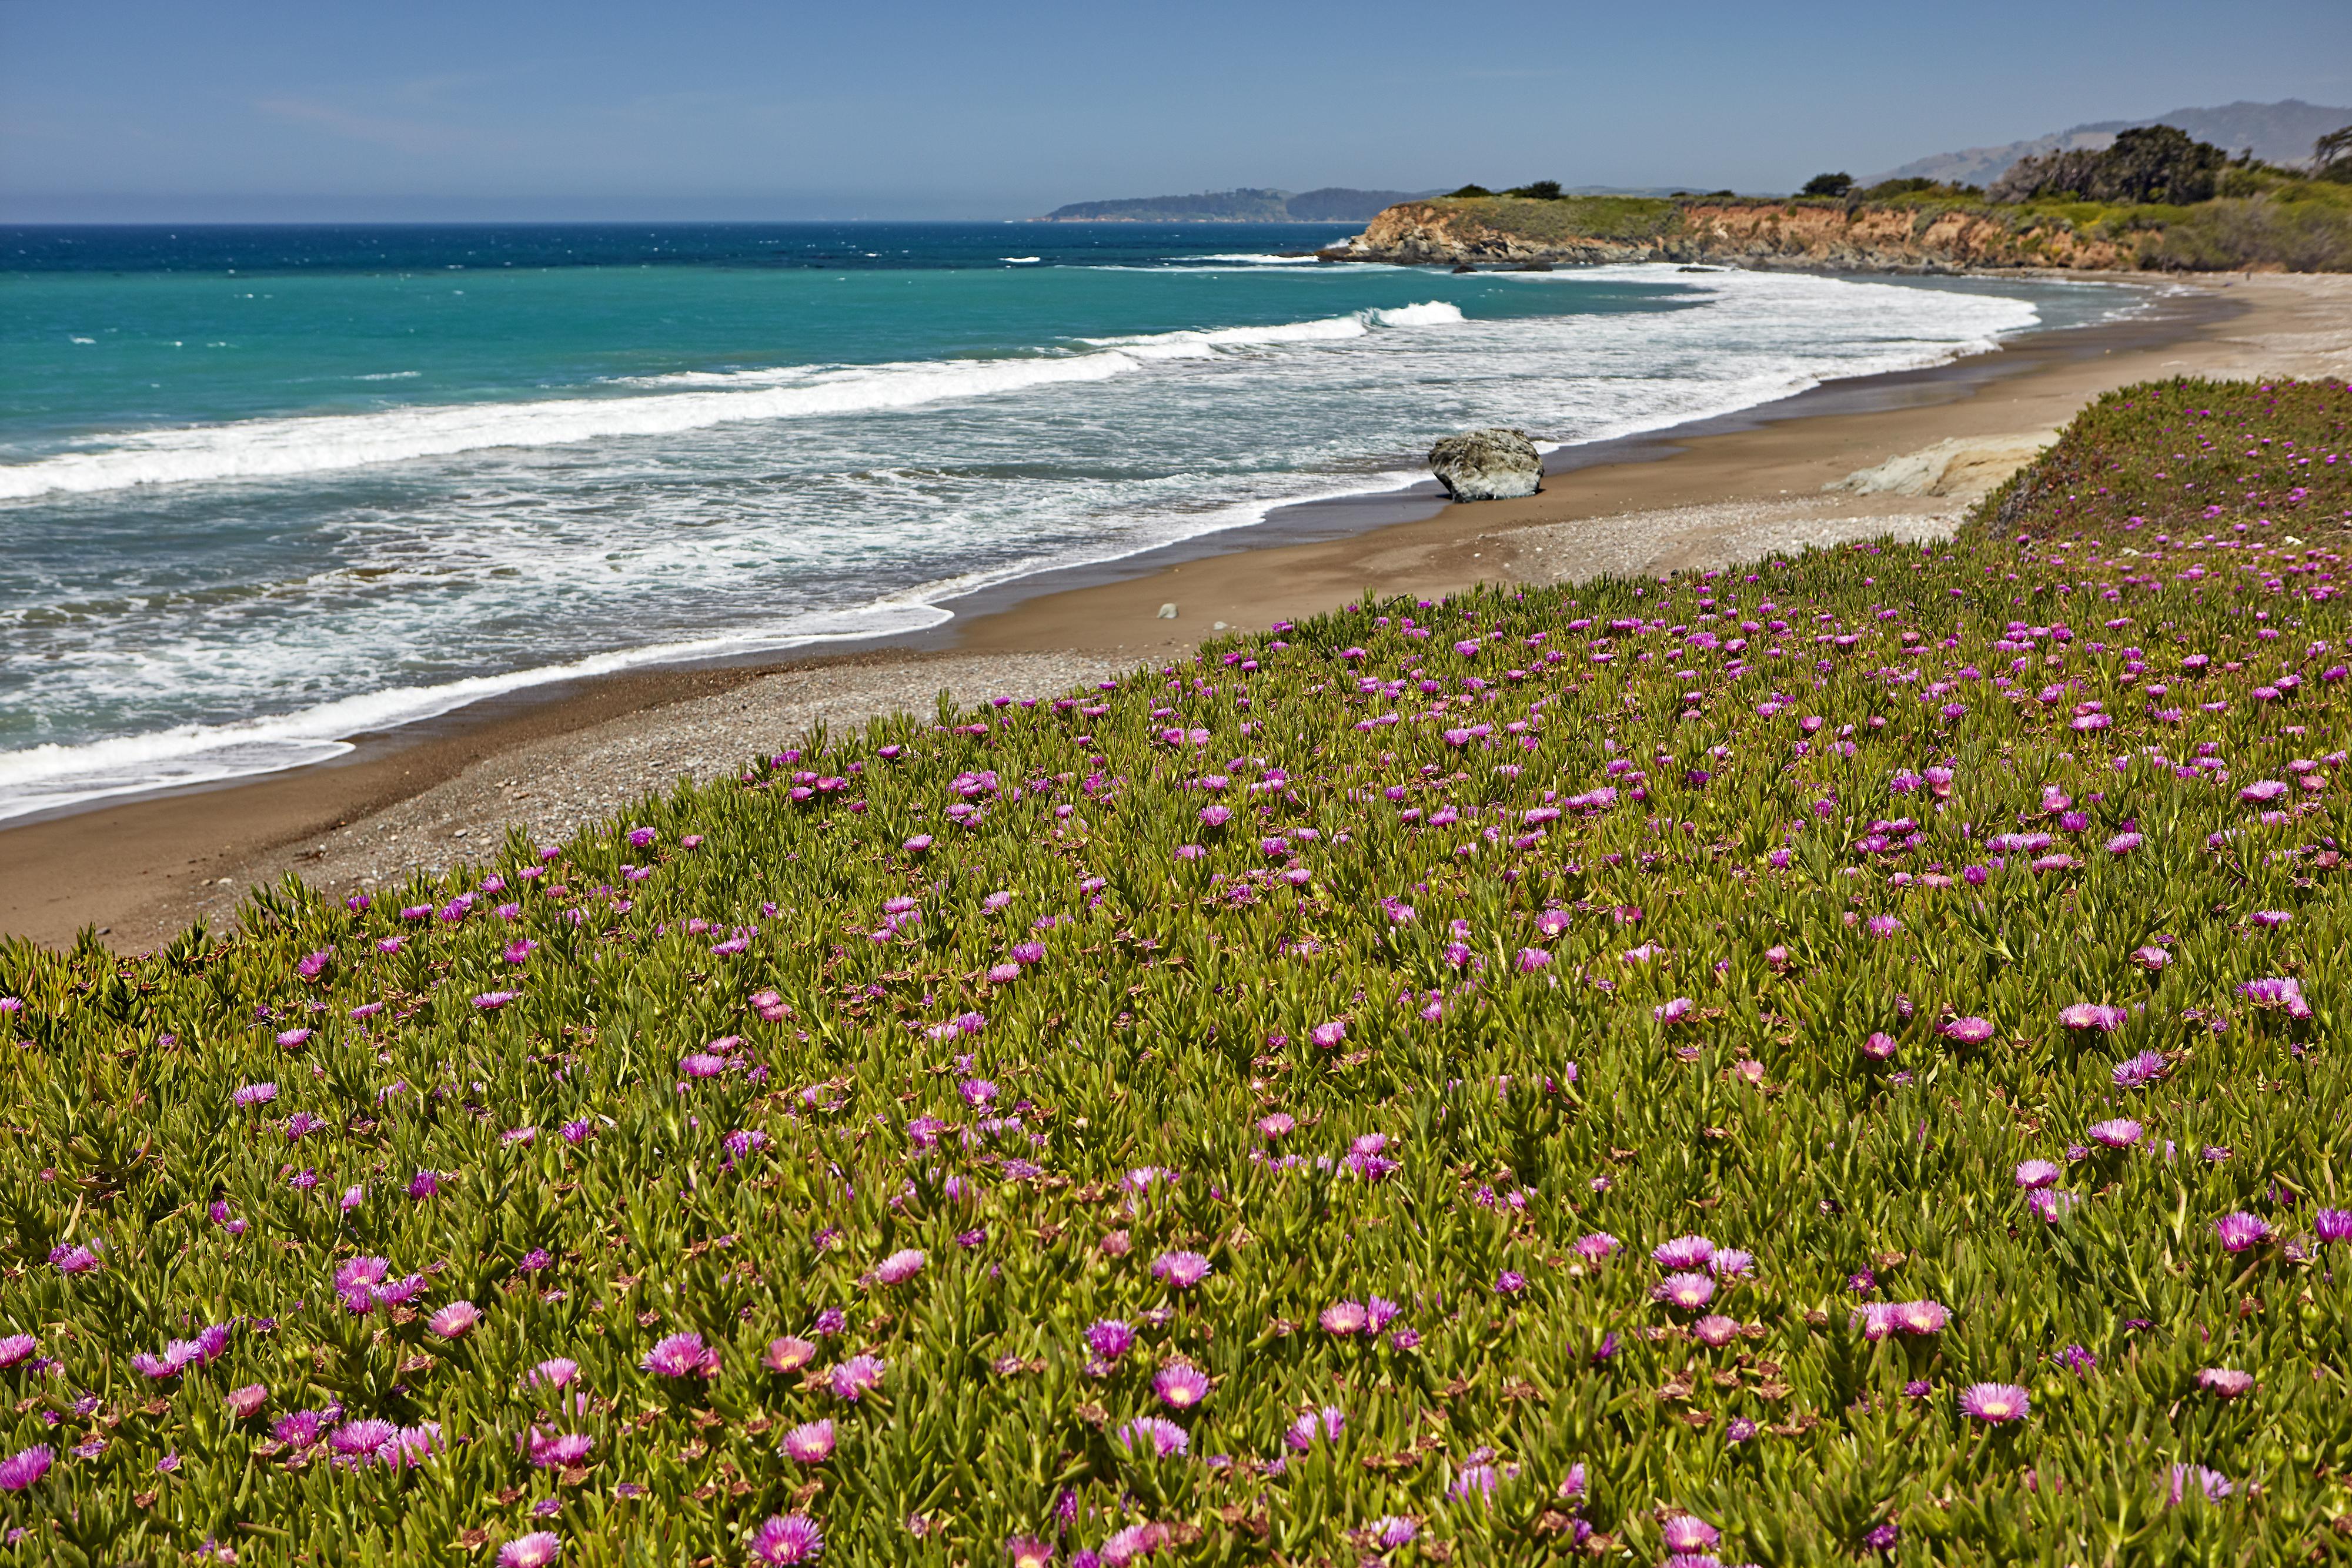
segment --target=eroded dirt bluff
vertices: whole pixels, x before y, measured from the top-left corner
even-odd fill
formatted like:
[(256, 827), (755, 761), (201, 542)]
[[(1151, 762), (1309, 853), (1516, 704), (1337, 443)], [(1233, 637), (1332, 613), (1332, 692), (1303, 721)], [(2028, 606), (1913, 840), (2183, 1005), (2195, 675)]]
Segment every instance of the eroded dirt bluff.
[(1983, 213), (1820, 204), (1729, 202), (1681, 204), (1664, 214), (1649, 232), (1601, 235), (1532, 232), (1533, 225), (1480, 209), (1485, 203), (1466, 201), (1402, 203), (1380, 213), (1362, 234), (1323, 254), (1333, 259), (1400, 263), (1496, 266), (1654, 261), (1885, 271), (1955, 271), (1979, 267), (2130, 268), (2137, 260), (2132, 242), (2079, 234), (2061, 220), (2012, 221)]

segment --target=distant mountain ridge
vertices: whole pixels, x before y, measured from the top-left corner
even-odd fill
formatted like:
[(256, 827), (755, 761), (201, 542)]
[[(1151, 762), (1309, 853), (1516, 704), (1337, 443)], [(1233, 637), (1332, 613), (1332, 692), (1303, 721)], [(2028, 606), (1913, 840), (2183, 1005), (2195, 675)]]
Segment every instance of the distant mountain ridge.
[(1066, 204), (1045, 215), (1044, 222), (1321, 222), (1362, 223), (1397, 203), (1423, 198), (1439, 193), (1363, 190), (1327, 186), (1300, 193), (1268, 188), (1239, 188), (1226, 192), (1082, 202)]
[(2105, 149), (2121, 130), (2164, 123), (2233, 153), (2248, 150), (2265, 162), (2291, 166), (2307, 161), (2315, 139), (2352, 122), (2352, 110), (2289, 99), (2274, 103), (2235, 102), (2216, 108), (2182, 108), (2142, 119), (2085, 123), (2032, 140), (1931, 155), (1861, 181), (1864, 186), (1890, 179), (1926, 178), (1947, 183), (1989, 185), (2021, 159), (2054, 152)]

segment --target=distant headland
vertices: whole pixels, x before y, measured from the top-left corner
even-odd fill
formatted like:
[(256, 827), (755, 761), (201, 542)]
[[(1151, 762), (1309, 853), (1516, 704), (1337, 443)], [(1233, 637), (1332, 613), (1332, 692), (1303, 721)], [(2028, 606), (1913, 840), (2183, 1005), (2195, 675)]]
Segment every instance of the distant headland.
[(1396, 204), (1440, 194), (1436, 192), (1408, 192), (1327, 187), (1298, 193), (1268, 188), (1239, 188), (1224, 192), (1080, 202), (1062, 205), (1035, 221), (1064, 222), (1199, 223), (1364, 223)]

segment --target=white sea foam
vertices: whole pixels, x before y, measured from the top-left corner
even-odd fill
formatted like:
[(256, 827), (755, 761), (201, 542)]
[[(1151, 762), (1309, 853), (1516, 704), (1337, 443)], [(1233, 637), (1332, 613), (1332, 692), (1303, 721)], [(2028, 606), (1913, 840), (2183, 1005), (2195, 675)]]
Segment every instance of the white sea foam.
[(871, 412), (1009, 392), (1049, 384), (1103, 380), (1135, 369), (1136, 360), (1116, 352), (1092, 355), (886, 364), (812, 375), (809, 371), (746, 372), (792, 377), (800, 383), (753, 390), (407, 408), (366, 413), (261, 420), (132, 434), (102, 450), (72, 452), (0, 468), (0, 500), (49, 494), (104, 492), (147, 485), (282, 477), (501, 447), (530, 447), (681, 433), (726, 423)]
[(1223, 263), (1250, 266), (1286, 267), (1318, 267), (1321, 265), (1315, 255), (1294, 256), (1259, 253), (1228, 253), (1172, 259), (1192, 262)]
[(856, 609), (749, 627), (727, 634), (623, 649), (563, 663), (418, 686), (392, 687), (317, 705), (290, 713), (222, 725), (194, 725), (69, 746), (48, 744), (0, 753), (0, 821), (96, 799), (259, 775), (332, 758), (355, 749), (352, 738), (430, 719), (484, 699), (533, 687), (659, 664), (676, 664), (919, 631), (950, 619), (950, 613), (901, 593)]
[(1004, 263), (1020, 265), (1026, 264), (1034, 264), (1040, 262), (1042, 258), (1036, 256), (1006, 256), (1000, 258)]
[(1397, 308), (1376, 309), (1370, 312), (1371, 319), (1380, 325), (1390, 327), (1418, 327), (1451, 325), (1464, 322), (1465, 318), (1459, 307), (1448, 301), (1430, 301)]
[(614, 384), (670, 391), (657, 396), (608, 396), (382, 410), (364, 413), (270, 419), (129, 434), (99, 450), (75, 451), (0, 467), (0, 501), (59, 493), (95, 493), (153, 485), (286, 477), (502, 447), (539, 447), (624, 437), (671, 434), (729, 423), (866, 413), (1108, 379), (1132, 371), (1142, 361), (1202, 357), (1232, 348), (1360, 338), (1370, 325), (1425, 326), (1462, 320), (1458, 308), (1433, 303), (1300, 322), (1076, 340), (1100, 351), (981, 360), (681, 372), (622, 380)]
[(1465, 318), (1459, 308), (1449, 302), (1433, 301), (1392, 308), (1366, 310), (1341, 316), (1297, 322), (1079, 340), (1087, 344), (1150, 359), (1202, 358), (1224, 350), (1299, 343), (1341, 341), (1363, 337), (1374, 327), (1423, 327), (1463, 323)]

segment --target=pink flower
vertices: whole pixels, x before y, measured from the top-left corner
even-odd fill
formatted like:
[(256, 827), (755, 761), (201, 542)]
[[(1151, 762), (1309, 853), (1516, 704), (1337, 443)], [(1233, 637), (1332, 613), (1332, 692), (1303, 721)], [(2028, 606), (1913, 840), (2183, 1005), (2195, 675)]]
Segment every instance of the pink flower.
[(699, 1333), (688, 1332), (668, 1335), (659, 1341), (645, 1356), (641, 1364), (643, 1370), (659, 1375), (675, 1378), (714, 1375), (719, 1371), (719, 1357), (717, 1349), (707, 1346)]
[(824, 1462), (833, 1453), (835, 1444), (835, 1424), (829, 1417), (797, 1425), (786, 1433), (779, 1450), (785, 1456), (799, 1464), (813, 1465)]
[(770, 1370), (781, 1375), (800, 1370), (813, 1362), (817, 1347), (813, 1342), (794, 1336), (782, 1336), (772, 1341), (762, 1358), (762, 1364)]
[(562, 1549), (562, 1539), (552, 1531), (534, 1531), (509, 1541), (500, 1547), (497, 1559), (498, 1568), (544, 1568), (557, 1560)]
[[(2256, 1382), (2252, 1375), (2240, 1370), (2222, 1368), (2206, 1368), (2198, 1372), (2197, 1378), (2200, 1386), (2224, 1398), (2235, 1398), (2251, 1390)], [(5, 1479), (0, 1479), (0, 1484), (5, 1484)]]
[(1153, 1375), (1152, 1385), (1155, 1393), (1166, 1406), (1177, 1409), (1187, 1409), (1199, 1405), (1209, 1394), (1211, 1387), (1210, 1380), (1197, 1369), (1186, 1364), (1177, 1363), (1162, 1368)]
[(53, 1450), (44, 1444), (25, 1448), (0, 1463), (0, 1490), (14, 1492), (23, 1491), (36, 1484), (48, 1472), (54, 1458)]
[(823, 1551), (823, 1535), (817, 1522), (805, 1513), (796, 1512), (787, 1515), (771, 1516), (755, 1531), (748, 1548), (751, 1560), (770, 1568), (786, 1568), (815, 1562)]
[(1341, 1336), (1349, 1336), (1364, 1332), (1368, 1325), (1368, 1315), (1362, 1303), (1351, 1301), (1342, 1301), (1324, 1309), (1318, 1321), (1326, 1332)]
[(895, 1286), (911, 1278), (924, 1267), (926, 1260), (925, 1254), (918, 1249), (907, 1249), (894, 1252), (876, 1267), (875, 1275), (877, 1281), (887, 1286)]
[(1651, 1288), (1654, 1299), (1664, 1304), (1689, 1311), (1696, 1311), (1706, 1305), (1715, 1294), (1715, 1281), (1707, 1275), (1692, 1272), (1678, 1272), (1667, 1276)]
[(476, 1327), (481, 1317), (480, 1310), (468, 1301), (460, 1300), (446, 1304), (431, 1315), (427, 1322), (427, 1327), (436, 1336), (453, 1341), (463, 1337)]

